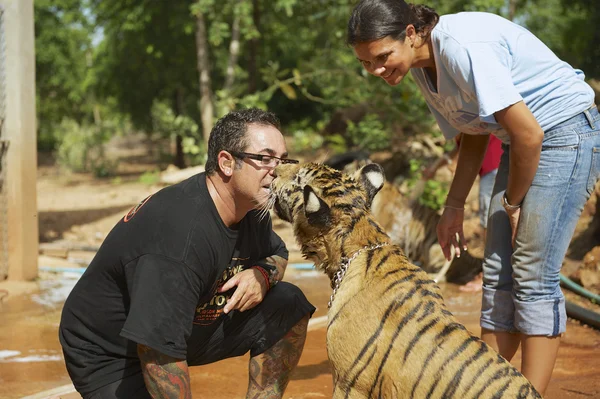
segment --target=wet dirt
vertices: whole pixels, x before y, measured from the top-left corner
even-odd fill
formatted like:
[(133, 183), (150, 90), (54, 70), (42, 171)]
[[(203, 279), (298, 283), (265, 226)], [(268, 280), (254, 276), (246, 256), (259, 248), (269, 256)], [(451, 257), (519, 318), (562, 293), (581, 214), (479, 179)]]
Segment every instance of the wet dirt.
[[(38, 283), (40, 291), (13, 298), (2, 304), (0, 326), (0, 398), (9, 399), (26, 397), (74, 399), (80, 396), (73, 392), (53, 396), (50, 390), (70, 383), (64, 364), (57, 336), (57, 331), (62, 303), (79, 275), (66, 273), (45, 273)], [(325, 276), (313, 270), (295, 269), (293, 263), (289, 268), (285, 279), (299, 286), (317, 308), (311, 323), (304, 351), (299, 364), (292, 376), (284, 398), (330, 398), (332, 391), (332, 379), (326, 351), (324, 320), (330, 293), (329, 282)], [(574, 320), (569, 320), (567, 331), (562, 340), (552, 380), (545, 397), (550, 399), (575, 398), (600, 398), (600, 331), (584, 326)], [(191, 380), (194, 397), (209, 398), (244, 398), (247, 386), (248, 370), (248, 356), (226, 360), (210, 365), (191, 368)], [(460, 292), (456, 285), (440, 284), (448, 307), (469, 330), (479, 335), (479, 322), (480, 293)], [(520, 363), (520, 351), (511, 362), (518, 367)]]

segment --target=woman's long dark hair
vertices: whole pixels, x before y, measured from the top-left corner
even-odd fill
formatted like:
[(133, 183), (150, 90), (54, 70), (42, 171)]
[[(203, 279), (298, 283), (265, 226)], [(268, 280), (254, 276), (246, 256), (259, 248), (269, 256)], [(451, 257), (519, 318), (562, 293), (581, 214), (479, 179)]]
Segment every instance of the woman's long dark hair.
[(412, 24), (418, 33), (426, 40), (439, 20), (439, 16), (434, 9), (424, 5), (416, 5), (400, 0), (361, 0), (354, 9), (348, 23), (347, 32), (347, 44), (353, 46), (359, 43), (378, 40), (388, 36), (395, 40), (404, 40), (407, 25)]

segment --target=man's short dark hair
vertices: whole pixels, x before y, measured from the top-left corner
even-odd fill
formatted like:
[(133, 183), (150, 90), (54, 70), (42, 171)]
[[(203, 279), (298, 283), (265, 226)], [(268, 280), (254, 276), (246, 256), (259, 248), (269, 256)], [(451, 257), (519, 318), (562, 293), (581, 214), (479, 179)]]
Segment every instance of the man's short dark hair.
[(207, 175), (214, 174), (218, 169), (218, 155), (220, 151), (244, 152), (249, 144), (246, 136), (248, 125), (253, 124), (272, 126), (280, 130), (280, 121), (272, 112), (266, 111), (256, 108), (249, 108), (230, 112), (217, 121), (210, 134), (208, 145), (207, 158), (205, 166), (205, 171)]

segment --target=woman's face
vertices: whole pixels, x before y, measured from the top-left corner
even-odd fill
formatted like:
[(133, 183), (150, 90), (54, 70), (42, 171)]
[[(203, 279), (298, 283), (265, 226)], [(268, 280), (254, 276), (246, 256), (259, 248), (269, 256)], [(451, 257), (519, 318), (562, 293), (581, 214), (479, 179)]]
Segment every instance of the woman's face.
[(388, 36), (378, 40), (356, 44), (353, 48), (358, 59), (366, 70), (370, 74), (380, 77), (386, 81), (389, 85), (394, 86), (400, 83), (413, 65), (415, 59), (414, 48), (410, 37), (407, 36), (403, 41), (395, 40)]

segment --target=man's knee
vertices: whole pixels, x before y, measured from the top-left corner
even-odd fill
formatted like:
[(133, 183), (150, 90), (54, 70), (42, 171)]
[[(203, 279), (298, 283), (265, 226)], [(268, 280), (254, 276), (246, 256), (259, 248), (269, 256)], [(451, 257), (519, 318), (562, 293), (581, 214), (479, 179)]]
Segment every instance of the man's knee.
[(268, 301), (272, 305), (281, 308), (286, 308), (297, 305), (300, 303), (310, 305), (303, 292), (296, 286), (290, 283), (281, 281), (271, 289), (267, 294), (264, 301)]
[(279, 282), (276, 286), (272, 287), (263, 301), (257, 308), (256, 316), (261, 320), (260, 326), (261, 330), (260, 337), (254, 344), (250, 356), (254, 356), (263, 352), (290, 334), (299, 337), (305, 337), (309, 319), (315, 310), (314, 306), (308, 301), (300, 289), (294, 285), (286, 282)]

